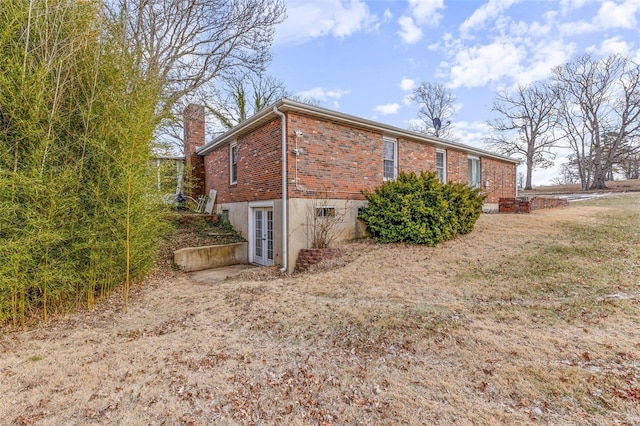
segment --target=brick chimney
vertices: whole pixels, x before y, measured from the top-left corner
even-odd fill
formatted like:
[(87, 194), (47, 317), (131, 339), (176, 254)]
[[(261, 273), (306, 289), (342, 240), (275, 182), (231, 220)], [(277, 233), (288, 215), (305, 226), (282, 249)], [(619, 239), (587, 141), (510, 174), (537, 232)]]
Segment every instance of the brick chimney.
[(186, 194), (192, 197), (197, 198), (204, 195), (205, 187), (205, 179), (204, 158), (196, 154), (197, 147), (205, 146), (205, 120), (204, 105), (190, 104), (184, 109), (184, 144), (185, 166), (185, 190)]

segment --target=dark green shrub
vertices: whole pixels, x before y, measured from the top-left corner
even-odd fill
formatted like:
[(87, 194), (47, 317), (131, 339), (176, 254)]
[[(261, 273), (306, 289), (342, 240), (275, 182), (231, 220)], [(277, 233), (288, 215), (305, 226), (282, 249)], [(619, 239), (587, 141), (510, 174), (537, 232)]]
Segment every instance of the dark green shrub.
[(442, 241), (449, 240), (460, 234), (470, 233), (481, 212), (485, 196), (478, 190), (463, 184), (455, 183), (441, 184), (435, 172), (406, 173), (401, 172), (397, 180), (386, 182), (371, 193), (364, 193), (369, 205), (361, 211), (360, 217), (365, 223), (369, 232), (377, 242), (387, 243), (396, 242), (404, 242), (412, 244), (424, 244), (432, 246)]

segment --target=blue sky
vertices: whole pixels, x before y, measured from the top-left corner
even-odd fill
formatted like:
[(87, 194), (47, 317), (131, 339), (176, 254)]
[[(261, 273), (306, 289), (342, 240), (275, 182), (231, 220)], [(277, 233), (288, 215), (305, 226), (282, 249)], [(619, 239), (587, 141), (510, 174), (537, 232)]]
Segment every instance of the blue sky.
[[(286, 0), (288, 18), (277, 29), (269, 73), (284, 82), (288, 90), (299, 95), (317, 98), (324, 107), (404, 128), (416, 117), (418, 108), (407, 100), (412, 88), (423, 81), (446, 84), (457, 96), (456, 114), (453, 121), (455, 139), (470, 145), (483, 147), (481, 140), (487, 131), (486, 120), (494, 117), (491, 107), (496, 91), (513, 87), (520, 82), (529, 82), (546, 78), (554, 66), (564, 63), (585, 51), (597, 56), (620, 52), (640, 61), (640, 0), (312, 0)], [(556, 168), (534, 172), (534, 184), (548, 183), (556, 174)]]

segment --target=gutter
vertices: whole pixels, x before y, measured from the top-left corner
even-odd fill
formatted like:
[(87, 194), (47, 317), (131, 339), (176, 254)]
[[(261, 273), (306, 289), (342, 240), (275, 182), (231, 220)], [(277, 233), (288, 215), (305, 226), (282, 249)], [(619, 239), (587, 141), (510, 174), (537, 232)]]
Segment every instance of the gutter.
[(418, 141), (439, 145), (445, 148), (458, 149), (473, 155), (478, 155), (512, 163), (520, 163), (514, 159), (484, 150), (460, 143), (432, 137), (424, 134), (403, 129), (358, 117), (298, 102), (285, 98), (274, 103), (272, 108), (268, 107), (260, 111), (255, 115), (204, 146), (196, 150), (197, 155), (204, 155), (212, 151), (218, 146), (226, 143), (263, 120), (268, 120), (270, 115), (283, 113), (278, 108), (285, 111), (290, 111), (322, 118), (330, 121), (345, 124), (370, 131), (380, 132), (384, 135), (414, 139)]
[(277, 106), (273, 105), (273, 112), (281, 117), (281, 129), (282, 139), (281, 143), (282, 159), (282, 213), (282, 266), (280, 270), (282, 273), (287, 271), (288, 256), (287, 249), (288, 234), (287, 229), (288, 224), (287, 219), (287, 162), (286, 133), (286, 118), (285, 114), (278, 110)]

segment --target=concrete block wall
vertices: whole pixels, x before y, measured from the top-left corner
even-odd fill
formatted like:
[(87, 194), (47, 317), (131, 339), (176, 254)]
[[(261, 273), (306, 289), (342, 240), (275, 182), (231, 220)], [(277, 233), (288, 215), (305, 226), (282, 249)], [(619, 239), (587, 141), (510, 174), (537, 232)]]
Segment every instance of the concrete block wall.
[(531, 202), (532, 210), (536, 210), (549, 208), (564, 207), (569, 205), (568, 199), (558, 198), (553, 198), (535, 197), (530, 200)]
[(248, 255), (247, 246), (247, 242), (240, 242), (231, 244), (210, 246), (182, 248), (174, 252), (174, 264), (183, 270), (188, 272), (239, 264), (246, 264)]

